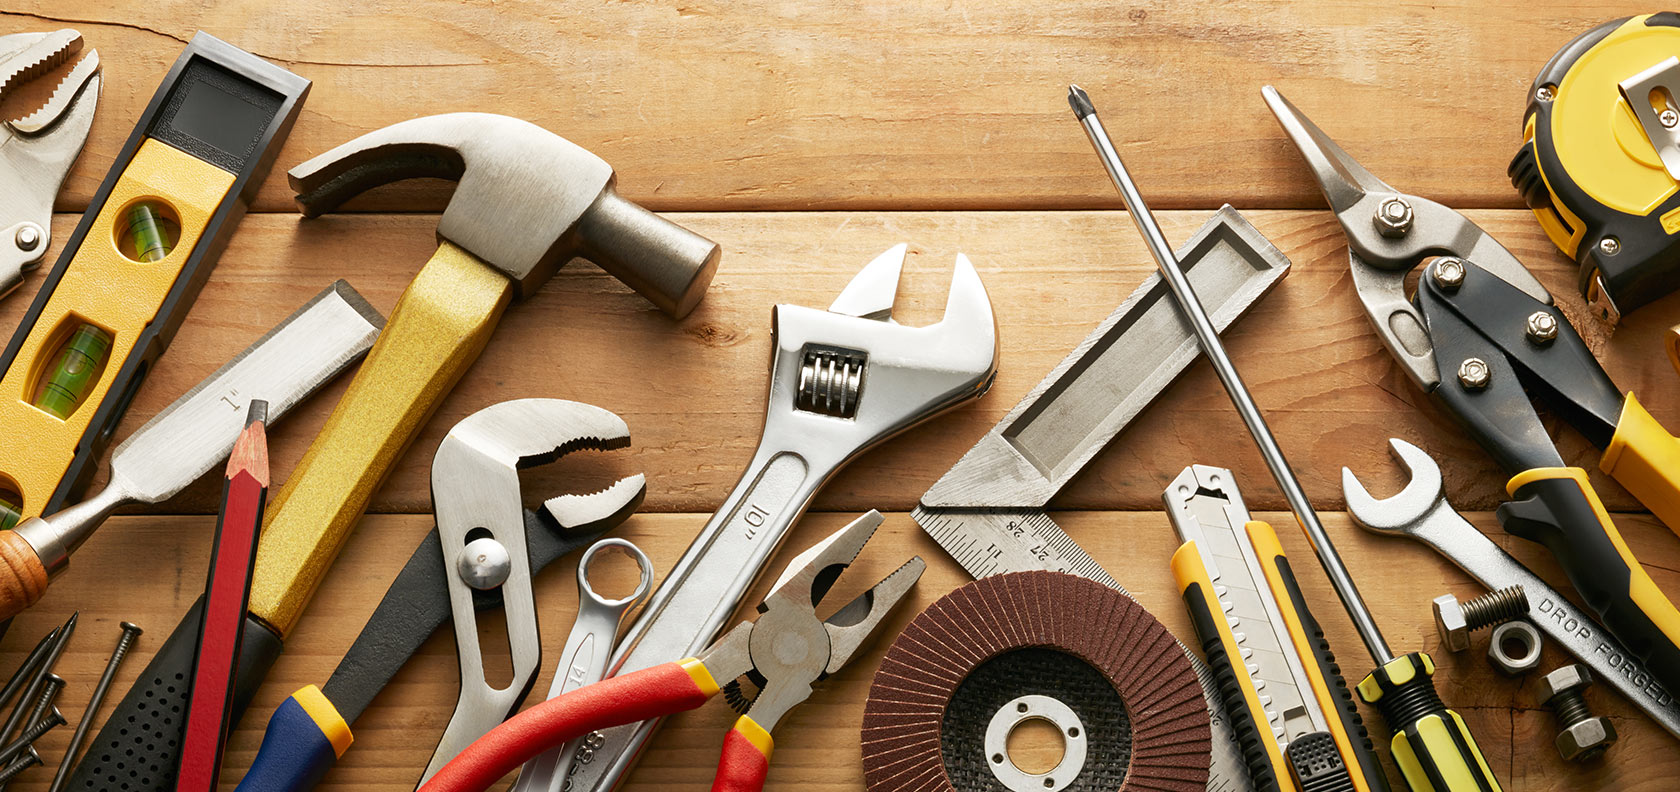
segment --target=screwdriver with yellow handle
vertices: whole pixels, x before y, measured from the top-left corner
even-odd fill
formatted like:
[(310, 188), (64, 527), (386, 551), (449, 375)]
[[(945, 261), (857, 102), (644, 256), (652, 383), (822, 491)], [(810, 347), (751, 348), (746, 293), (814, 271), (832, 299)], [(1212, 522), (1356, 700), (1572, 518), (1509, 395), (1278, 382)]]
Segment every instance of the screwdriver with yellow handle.
[(1317, 792), (1325, 790), (1387, 792), (1389, 785), (1352, 697), (1319, 626), (1310, 611), (1276, 535), (1267, 523), (1251, 520), (1230, 470), (1197, 464), (1185, 469), (1162, 493), (1168, 516), (1183, 543), (1172, 557), (1172, 569), (1204, 654), (1214, 671), (1257, 792)]
[(1425, 653), (1394, 656), (1333, 544), (1234, 365), (1168, 243), (1096, 115), (1089, 96), (1077, 86), (1070, 86), (1069, 102), (1110, 175), (1177, 302), (1277, 482), (1377, 668), (1356, 687), (1361, 699), (1380, 710), (1394, 733), (1390, 748), (1413, 792), (1499, 792), (1501, 788), (1461, 717), (1444, 706), (1431, 681), (1435, 666)]

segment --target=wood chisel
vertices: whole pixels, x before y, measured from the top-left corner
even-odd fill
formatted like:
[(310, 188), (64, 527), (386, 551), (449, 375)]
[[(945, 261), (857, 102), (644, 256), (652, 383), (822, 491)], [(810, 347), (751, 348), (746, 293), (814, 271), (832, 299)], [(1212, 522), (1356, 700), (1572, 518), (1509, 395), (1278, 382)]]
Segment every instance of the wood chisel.
[(0, 358), (0, 508), (25, 518), (58, 512), (82, 492), (138, 388), (183, 321), (289, 133), (310, 85), (309, 81), (201, 32), (192, 39), (158, 89)]
[(225, 474), (223, 502), (214, 536), (211, 559), (203, 597), (204, 613), (192, 670), (176, 792), (215, 792), (220, 773), (223, 745), (232, 724), (229, 714), (244, 618), (248, 606), (250, 574), (255, 561), (258, 536), (270, 481), (265, 427), (267, 404), (258, 398), (250, 402), (247, 424), (231, 450)]
[(1530, 85), (1523, 120), (1523, 143), (1508, 167), (1508, 176), (1556, 247), (1579, 264), (1578, 287), (1600, 318), (1615, 325), (1621, 316), (1680, 288), (1680, 69), (1680, 14), (1665, 12), (1620, 18), (1597, 26), (1570, 41), (1548, 60)]
[(1167, 514), (1183, 543), (1172, 556), (1171, 567), (1206, 659), (1213, 666), (1257, 790), (1272, 792), (1315, 792), (1321, 790), (1387, 791), (1389, 787), (1355, 703), (1270, 524), (1252, 520), (1230, 470), (1196, 464), (1185, 469), (1162, 493)]
[(1426, 652), (1394, 656), (1351, 577), (1249, 392), (1224, 349), (1216, 329), (1106, 133), (1087, 94), (1077, 86), (1070, 86), (1067, 100), (1128, 209), (1129, 216), (1144, 239), (1183, 314), (1296, 517), (1344, 607), (1377, 667), (1356, 688), (1362, 700), (1380, 709), (1394, 732), (1391, 749), (1413, 792), (1500, 792), (1499, 784), (1462, 718), (1442, 703), (1432, 681), (1435, 666)]
[[(986, 435), (925, 493), (911, 516), (974, 578), (1036, 569), (1070, 572), (1122, 590), (1121, 586), (1051, 519), (1044, 509), (1052, 498), (1198, 357), (1197, 342), (1175, 308), (1160, 276), (1152, 274)], [(1207, 295), (1216, 324), (1224, 330), (1284, 277), (1290, 261), (1235, 210), (1226, 205), (1201, 227), (1180, 252), (1198, 292)], [(1206, 665), (1183, 648), (1197, 672), (1212, 719), (1214, 760), (1208, 790), (1252, 790), (1217, 684)]]
[(87, 540), (116, 508), (129, 503), (158, 503), (176, 495), (226, 458), (241, 431), (250, 399), (261, 394), (269, 402), (268, 425), (273, 425), (299, 403), (367, 353), (380, 331), (384, 319), (343, 280), (331, 285), (133, 433), (111, 453), (109, 482), (99, 493), (60, 512), (23, 521), (12, 531), (0, 532), (0, 544), (15, 561), (0, 572), (0, 619), (14, 616), (41, 598), (51, 578), (66, 570), (70, 555)]

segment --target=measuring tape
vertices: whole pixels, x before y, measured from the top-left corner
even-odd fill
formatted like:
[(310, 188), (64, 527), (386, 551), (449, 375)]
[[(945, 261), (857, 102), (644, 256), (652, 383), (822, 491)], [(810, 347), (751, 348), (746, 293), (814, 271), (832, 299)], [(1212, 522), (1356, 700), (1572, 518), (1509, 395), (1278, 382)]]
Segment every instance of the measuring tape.
[(56, 512), (85, 487), (138, 387), (183, 320), (289, 132), (311, 83), (200, 31), (182, 53), (153, 98), (0, 359), (0, 528), (8, 528), (20, 519)]

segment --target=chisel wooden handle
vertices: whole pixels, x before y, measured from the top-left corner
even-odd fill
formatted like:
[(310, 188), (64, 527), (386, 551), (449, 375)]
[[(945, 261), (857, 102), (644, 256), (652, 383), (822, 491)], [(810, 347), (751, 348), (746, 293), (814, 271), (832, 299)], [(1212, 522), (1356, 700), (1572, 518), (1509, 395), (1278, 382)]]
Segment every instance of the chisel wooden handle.
[(403, 294), (368, 357), (327, 423), (271, 504), (259, 547), (249, 610), (283, 637), (289, 634), (378, 487), (439, 404), (482, 351), (512, 295), (512, 284), (507, 277), (451, 243), (444, 242)]

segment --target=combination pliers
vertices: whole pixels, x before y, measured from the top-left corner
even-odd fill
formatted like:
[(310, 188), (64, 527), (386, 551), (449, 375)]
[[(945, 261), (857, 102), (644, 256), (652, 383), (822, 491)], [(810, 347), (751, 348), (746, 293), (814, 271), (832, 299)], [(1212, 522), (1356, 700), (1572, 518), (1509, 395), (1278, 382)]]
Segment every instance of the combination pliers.
[[(1680, 613), (1633, 557), (1582, 469), (1566, 465), (1529, 399), (1539, 399), (1604, 452), (1599, 465), (1667, 524), (1680, 532), (1680, 444), (1632, 396), (1619, 390), (1539, 282), (1506, 248), (1461, 214), (1437, 202), (1399, 192), (1370, 173), (1269, 85), (1264, 90), (1265, 100), (1310, 167), (1347, 237), (1353, 285), (1377, 333), (1413, 381), (1448, 409), (1468, 433), (1511, 475), (1506, 491), (1513, 498), (1496, 512), (1504, 530), (1546, 546), (1600, 621), (1658, 674), (1667, 689), (1680, 691)], [(1425, 267), (1410, 298), (1406, 292), (1406, 277), (1421, 264)]]

